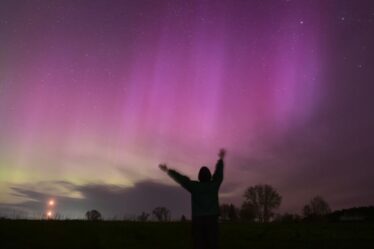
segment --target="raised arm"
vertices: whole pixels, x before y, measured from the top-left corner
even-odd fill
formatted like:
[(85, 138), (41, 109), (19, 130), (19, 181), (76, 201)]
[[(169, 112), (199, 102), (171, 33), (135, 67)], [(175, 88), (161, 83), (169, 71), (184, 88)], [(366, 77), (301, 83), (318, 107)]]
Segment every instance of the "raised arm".
[(184, 188), (189, 191), (191, 191), (191, 184), (192, 182), (189, 177), (186, 176), (181, 174), (175, 170), (171, 169), (168, 168), (166, 164), (160, 164), (159, 166), (161, 170), (165, 172), (173, 179)]
[(219, 187), (221, 183), (222, 183), (224, 175), (223, 171), (224, 169), (224, 164), (223, 160), (225, 156), (226, 152), (224, 149), (221, 149), (218, 155), (219, 155), (219, 160), (217, 161), (215, 170), (213, 176), (213, 181), (219, 184), (218, 185)]

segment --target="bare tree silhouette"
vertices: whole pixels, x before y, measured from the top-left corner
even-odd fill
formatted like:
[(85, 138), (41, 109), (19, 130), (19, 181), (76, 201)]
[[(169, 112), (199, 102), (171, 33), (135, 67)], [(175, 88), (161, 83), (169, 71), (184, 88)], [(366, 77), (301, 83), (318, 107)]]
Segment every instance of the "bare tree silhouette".
[(240, 220), (248, 222), (254, 222), (256, 218), (256, 212), (255, 208), (252, 204), (248, 202), (244, 202), (242, 205), (240, 210), (239, 213)]
[(245, 199), (243, 206), (248, 208), (253, 209), (255, 217), (259, 222), (264, 223), (269, 222), (270, 218), (274, 216), (273, 210), (278, 208), (281, 204), (282, 198), (280, 195), (272, 186), (266, 184), (264, 185), (257, 185), (250, 187), (246, 190), (244, 195)]
[(161, 222), (170, 220), (170, 210), (165, 207), (156, 207), (152, 212), (152, 213), (156, 218), (158, 221), (162, 221)]
[(238, 217), (238, 209), (234, 206), (236, 205), (230, 204), (222, 204), (220, 207), (220, 215), (222, 220), (225, 221), (236, 221)]
[(312, 198), (310, 202), (304, 206), (302, 211), (305, 218), (320, 217), (328, 214), (332, 211), (331, 210), (326, 200), (320, 196), (314, 196), (316, 197)]
[(87, 211), (85, 215), (87, 219), (87, 220), (94, 221), (101, 220), (102, 218), (102, 216), (100, 212), (96, 210), (89, 210), (91, 211)]
[(148, 219), (150, 215), (150, 214), (143, 211), (137, 218), (138, 221), (142, 222), (146, 222)]
[(187, 219), (184, 214), (183, 216), (182, 214), (180, 222), (181, 221), (182, 222), (186, 222), (187, 220)]

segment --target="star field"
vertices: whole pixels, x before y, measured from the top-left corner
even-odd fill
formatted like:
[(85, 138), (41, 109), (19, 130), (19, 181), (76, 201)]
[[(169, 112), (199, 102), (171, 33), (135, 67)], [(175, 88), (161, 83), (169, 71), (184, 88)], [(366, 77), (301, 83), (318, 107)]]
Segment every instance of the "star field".
[[(322, 195), (336, 208), (373, 204), (372, 166), (374, 162), (372, 154), (374, 116), (372, 111), (374, 36), (374, 4), (370, 1), (167, 1), (0, 1), (0, 202), (4, 210), (17, 208), (31, 212), (39, 212), (39, 204), (53, 196), (65, 201), (63, 213), (69, 216), (83, 215), (86, 208), (100, 207), (109, 215), (132, 213), (150, 204), (132, 199), (131, 209), (123, 200), (114, 198), (108, 203), (99, 190), (92, 191), (91, 185), (118, 186), (129, 192), (147, 189), (142, 195), (154, 195), (148, 184), (164, 184), (175, 187), (157, 168), (158, 163), (163, 162), (195, 178), (200, 165), (214, 166), (218, 149), (224, 146), (228, 151), (226, 174), (221, 197), (222, 202), (240, 203), (245, 187), (259, 183), (267, 183), (275, 186), (284, 197), (281, 211), (300, 211), (300, 207), (314, 195)], [(165, 197), (159, 205), (172, 205), (172, 199)], [(175, 206), (175, 213), (184, 211), (182, 206)]]

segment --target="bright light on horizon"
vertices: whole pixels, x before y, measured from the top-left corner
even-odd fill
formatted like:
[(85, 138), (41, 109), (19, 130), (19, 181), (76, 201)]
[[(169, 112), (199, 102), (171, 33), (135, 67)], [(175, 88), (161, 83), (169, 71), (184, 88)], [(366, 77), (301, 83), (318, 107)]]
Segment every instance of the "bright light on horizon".
[(54, 206), (55, 205), (55, 201), (52, 199), (48, 201), (48, 205), (50, 206)]
[(51, 218), (53, 213), (51, 212), (53, 211), (47, 211), (47, 217), (50, 218)]

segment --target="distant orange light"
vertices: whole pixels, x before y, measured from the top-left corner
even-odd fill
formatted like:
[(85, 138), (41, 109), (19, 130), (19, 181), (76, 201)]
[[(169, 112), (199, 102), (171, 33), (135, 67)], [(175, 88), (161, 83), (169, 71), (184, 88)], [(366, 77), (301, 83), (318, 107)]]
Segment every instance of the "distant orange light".
[(51, 218), (53, 213), (51, 212), (53, 211), (48, 211), (47, 213), (47, 217), (50, 218)]
[(55, 201), (52, 199), (48, 201), (48, 205), (50, 206), (54, 206), (55, 205)]

